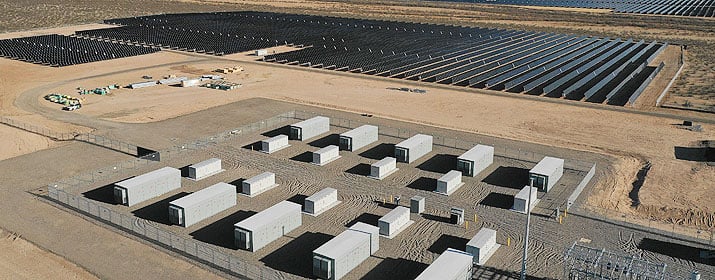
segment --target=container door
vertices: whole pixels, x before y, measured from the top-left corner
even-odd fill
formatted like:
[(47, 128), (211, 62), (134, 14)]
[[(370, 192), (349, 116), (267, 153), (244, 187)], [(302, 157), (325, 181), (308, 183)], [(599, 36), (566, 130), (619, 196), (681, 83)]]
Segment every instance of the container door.
[(115, 202), (121, 204), (125, 205), (128, 204), (128, 200), (126, 192), (126, 189), (115, 187), (114, 190), (114, 198)]
[(461, 171), (464, 175), (465, 176), (474, 176), (474, 164), (472, 161), (458, 160), (457, 165), (457, 170)]
[(542, 191), (546, 191), (547, 186), (548, 182), (548, 178), (545, 176), (540, 175), (536, 174), (531, 174), (530, 179), (532, 186)]
[(235, 229), (235, 236), (237, 248), (238, 247), (242, 249), (251, 250), (251, 241), (250, 232), (240, 229)]
[(290, 130), (290, 135), (292, 139), (297, 140), (302, 140), (302, 129), (298, 127), (291, 127)]
[(323, 258), (318, 256), (314, 256), (313, 261), (313, 274), (317, 277), (323, 279), (331, 279), (332, 275), (332, 271), (331, 262), (329, 259)]
[(185, 225), (184, 220), (183, 213), (182, 209), (174, 206), (169, 206), (169, 220), (171, 224), (181, 225)]
[(340, 137), (339, 142), (340, 147), (343, 151), (344, 150), (352, 151), (352, 139), (347, 137)]
[(407, 149), (399, 148), (395, 148), (395, 156), (397, 161), (402, 162), (408, 162), (409, 156), (409, 152)]

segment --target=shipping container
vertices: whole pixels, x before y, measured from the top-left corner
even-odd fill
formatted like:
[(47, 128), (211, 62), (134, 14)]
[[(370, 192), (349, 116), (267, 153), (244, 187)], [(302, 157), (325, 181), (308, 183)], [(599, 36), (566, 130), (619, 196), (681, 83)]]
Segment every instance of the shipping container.
[(302, 225), (301, 206), (302, 205), (287, 201), (283, 201), (256, 214), (234, 225), (234, 236), (237, 247), (243, 249), (254, 252)]
[(340, 158), (339, 147), (334, 145), (330, 145), (313, 152), (312, 156), (313, 158), (312, 163), (316, 165), (322, 166), (327, 164), (339, 158)]
[(450, 195), (465, 184), (462, 181), (462, 174), (460, 171), (452, 170), (440, 177), (437, 182), (436, 192), (442, 194), (446, 195)]
[(180, 225), (184, 227), (188, 227), (203, 220), (232, 207), (236, 205), (236, 190), (235, 186), (221, 182), (191, 194), (170, 202), (169, 209), (169, 219), (172, 224)]
[(142, 202), (162, 195), (181, 187), (181, 170), (169, 167), (165, 167), (133, 178), (116, 183), (113, 190), (115, 202), (128, 206), (132, 206)]
[(381, 160), (371, 165), (369, 177), (376, 179), (381, 180), (390, 175), (398, 170), (396, 166), (396, 159), (392, 157), (386, 157)]
[(285, 148), (289, 146), (289, 139), (287, 135), (277, 135), (277, 136), (264, 140), (261, 141), (261, 151), (269, 154), (280, 150)]
[(371, 125), (363, 125), (359, 127), (351, 130), (344, 133), (340, 134), (339, 143), (341, 149), (349, 151), (356, 151), (366, 146), (378, 141), (378, 127)]
[(354, 225), (313, 251), (313, 275), (321, 279), (335, 280), (340, 279), (376, 252), (379, 248), (379, 228), (359, 222)]
[(417, 134), (408, 139), (405, 140), (395, 145), (395, 158), (400, 162), (412, 163), (427, 154), (432, 151), (433, 138), (431, 135)]
[(264, 56), (268, 54), (268, 51), (265, 49), (258, 49), (260, 50), (256, 50), (255, 53), (256, 56)]
[[(529, 186), (525, 186), (515, 195), (512, 210), (522, 213), (527, 213), (527, 200), (529, 200), (530, 196)], [(536, 187), (531, 187), (531, 194), (530, 205), (529, 210), (534, 209), (533, 208), (538, 202), (537, 195), (538, 191)]]
[(482, 145), (477, 145), (472, 148), (458, 157), (457, 164), (457, 170), (461, 171), (464, 176), (474, 177), (487, 168), (493, 163), (494, 152), (494, 148), (490, 146)]
[(192, 165), (188, 167), (189, 175), (189, 179), (199, 180), (214, 175), (223, 171), (221, 159), (216, 158), (212, 158)]
[(471, 280), (473, 271), (472, 255), (466, 252), (457, 250), (452, 248), (448, 248), (421, 273), (415, 280)]
[(146, 81), (148, 82), (143, 82), (133, 83), (128, 86), (132, 89), (134, 89), (143, 88), (155, 86), (157, 85), (157, 81)]
[(184, 87), (192, 87), (200, 85), (201, 81), (200, 79), (191, 79), (187, 80), (181, 81), (181, 86)]
[(241, 193), (251, 197), (255, 196), (271, 189), (279, 185), (275, 183), (275, 174), (270, 172), (264, 172), (248, 179), (242, 182), (242, 191)]
[(564, 169), (564, 160), (559, 158), (549, 157), (544, 157), (535, 167), (530, 170), (529, 175), (530, 182), (531, 182), (533, 187), (535, 187), (540, 190), (547, 192), (554, 186), (555, 186), (559, 179), (562, 177)]
[(332, 188), (326, 188), (318, 192), (305, 199), (304, 211), (309, 214), (316, 216), (326, 211), (339, 203), (337, 194), (337, 190)]
[(496, 242), (496, 230), (491, 229), (487, 228), (481, 228), (475, 236), (467, 243), (466, 248), (466, 252), (473, 255), (473, 262), (478, 265), (483, 265), (491, 256), (496, 250), (500, 246)]
[(330, 126), (329, 118), (322, 116), (316, 116), (316, 117), (296, 123), (290, 126), (290, 139), (296, 140), (305, 141), (325, 133), (329, 132)]
[(379, 233), (385, 237), (392, 238), (398, 234), (412, 223), (410, 219), (410, 209), (402, 206), (398, 206), (387, 214), (378, 220)]
[(421, 196), (413, 196), (410, 200), (410, 212), (413, 213), (422, 214), (425, 210), (425, 198)]
[(171, 77), (173, 78), (168, 78), (159, 80), (159, 84), (166, 85), (174, 85), (179, 84), (183, 81), (189, 80), (188, 79), (188, 77)]

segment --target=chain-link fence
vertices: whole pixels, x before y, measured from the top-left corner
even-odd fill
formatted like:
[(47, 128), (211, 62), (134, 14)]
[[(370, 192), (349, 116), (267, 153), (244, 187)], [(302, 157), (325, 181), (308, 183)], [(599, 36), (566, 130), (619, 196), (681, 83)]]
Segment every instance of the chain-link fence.
[(0, 116), (0, 123), (10, 126), (33, 133), (41, 135), (52, 139), (58, 141), (62, 141), (73, 140), (76, 134), (72, 133), (65, 133), (57, 132), (51, 129), (28, 124), (14, 119), (3, 116)]

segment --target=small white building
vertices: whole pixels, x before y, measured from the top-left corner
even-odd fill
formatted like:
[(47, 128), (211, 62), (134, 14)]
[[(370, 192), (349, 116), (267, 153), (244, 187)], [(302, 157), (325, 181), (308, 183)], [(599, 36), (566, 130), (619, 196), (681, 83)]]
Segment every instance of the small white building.
[(487, 168), (493, 163), (494, 151), (494, 147), (490, 146), (482, 145), (477, 145), (458, 157), (457, 164), (457, 170), (462, 171), (463, 175), (472, 177), (476, 176), (481, 172)]
[(277, 136), (266, 139), (261, 141), (261, 151), (269, 154), (280, 150), (285, 148), (289, 146), (289, 139), (287, 135), (277, 135)]
[(410, 212), (420, 214), (424, 212), (425, 208), (425, 198), (421, 196), (415, 196), (411, 198), (410, 203)]
[(275, 182), (275, 174), (270, 172), (264, 172), (248, 179), (242, 182), (242, 194), (252, 197), (274, 188), (278, 186)]
[(236, 190), (235, 186), (221, 182), (170, 202), (169, 209), (169, 219), (172, 224), (188, 227), (203, 220), (232, 207), (236, 205)]
[(116, 183), (113, 189), (113, 194), (115, 202), (128, 206), (132, 206), (145, 201), (162, 195), (181, 187), (181, 170), (170, 167), (165, 167)]
[(395, 157), (398, 161), (407, 163), (411, 163), (432, 151), (433, 139), (431, 135), (417, 134), (395, 145)]
[(351, 227), (313, 251), (313, 275), (320, 279), (336, 280), (340, 279), (376, 252), (379, 248), (379, 230), (377, 227), (362, 223), (357, 223)]
[(150, 87), (158, 85), (157, 82), (158, 81), (147, 81), (145, 82), (141, 82), (129, 84), (129, 86), (131, 89), (135, 89), (142, 88)]
[(529, 174), (530, 180), (533, 184), (532, 186), (542, 191), (547, 192), (554, 186), (555, 186), (559, 179), (562, 177), (564, 169), (564, 160), (559, 158), (549, 157), (544, 157), (535, 167), (530, 170)]
[(465, 184), (462, 181), (462, 174), (460, 171), (452, 170), (445, 174), (437, 180), (436, 192), (445, 195), (450, 195)]
[(222, 163), (221, 159), (216, 158), (212, 158), (192, 165), (188, 167), (189, 174), (189, 178), (197, 181), (219, 173), (223, 171), (222, 167)]
[(449, 248), (444, 252), (417, 277), (416, 280), (467, 280), (472, 279), (473, 270), (472, 257), (469, 253), (450, 248)]
[(304, 212), (310, 215), (317, 216), (335, 206), (341, 202), (338, 199), (337, 190), (333, 188), (326, 188), (318, 192), (305, 199), (304, 206)]
[(398, 206), (387, 214), (378, 220), (379, 233), (383, 236), (391, 239), (413, 223), (410, 219), (410, 210), (407, 208), (402, 206)]
[(330, 128), (330, 123), (328, 117), (321, 116), (317, 116), (310, 119), (305, 120), (294, 124), (290, 126), (290, 139), (296, 140), (305, 141), (325, 133), (329, 132)]
[(496, 230), (491, 229), (487, 228), (481, 228), (475, 236), (467, 243), (466, 248), (466, 252), (472, 254), (474, 258), (474, 263), (478, 265), (483, 265), (496, 251), (500, 246), (500, 245), (496, 243)]
[(254, 252), (302, 225), (301, 206), (302, 205), (287, 201), (283, 201), (258, 213), (240, 222), (234, 224), (234, 236), (237, 247), (243, 249)]
[(313, 158), (312, 163), (316, 165), (322, 166), (327, 164), (339, 158), (340, 158), (339, 147), (334, 145), (330, 145), (313, 152), (312, 157)]
[(187, 80), (181, 81), (181, 87), (192, 87), (200, 85), (201, 81), (200, 79), (189, 79)]
[(370, 169), (370, 173), (369, 177), (375, 179), (381, 180), (392, 174), (398, 170), (396, 166), (396, 159), (392, 157), (386, 157), (381, 160), (371, 165)]
[(255, 51), (255, 55), (258, 56), (266, 56), (268, 53), (269, 52), (265, 49), (259, 49)]
[(538, 190), (534, 187), (531, 188), (531, 197), (529, 196), (530, 190), (529, 192), (530, 186), (526, 186), (518, 192), (514, 198), (513, 206), (511, 210), (521, 213), (527, 213), (527, 201), (530, 201), (530, 206), (528, 210), (531, 211), (538, 202), (537, 196)]
[(356, 128), (341, 134), (340, 133), (339, 144), (341, 149), (349, 151), (356, 151), (366, 146), (378, 141), (378, 127), (371, 125), (363, 125)]

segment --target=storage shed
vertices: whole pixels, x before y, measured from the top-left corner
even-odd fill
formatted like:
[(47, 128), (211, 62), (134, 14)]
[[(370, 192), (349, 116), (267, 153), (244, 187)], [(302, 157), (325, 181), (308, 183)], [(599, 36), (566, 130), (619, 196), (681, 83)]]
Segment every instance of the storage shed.
[(275, 174), (270, 172), (264, 172), (248, 179), (242, 182), (242, 191), (241, 193), (250, 197), (253, 197), (279, 185), (275, 183)]
[(165, 167), (133, 178), (116, 183), (113, 190), (115, 202), (128, 206), (132, 206), (142, 202), (159, 196), (181, 187), (181, 170), (170, 167)]
[(496, 243), (496, 230), (491, 229), (487, 228), (481, 228), (475, 236), (467, 243), (466, 248), (466, 252), (473, 255), (473, 262), (478, 265), (483, 265), (493, 254), (500, 246), (500, 245)]
[(454, 249), (448, 248), (421, 273), (415, 280), (433, 280), (437, 279), (442, 280), (467, 280), (472, 279), (473, 268), (472, 259), (472, 254)]
[(313, 159), (312, 163), (316, 165), (322, 166), (331, 162), (339, 158), (340, 158), (339, 151), (339, 147), (334, 145), (330, 145), (320, 149), (312, 153)]
[(329, 132), (330, 128), (330, 123), (328, 117), (321, 116), (317, 116), (310, 119), (305, 120), (294, 124), (290, 126), (290, 139), (304, 141), (325, 133)]
[(313, 251), (313, 275), (321, 279), (335, 280), (340, 279), (377, 251), (379, 248), (378, 228), (364, 223), (357, 223), (351, 227)]
[(239, 248), (254, 252), (302, 225), (301, 206), (302, 205), (287, 201), (283, 201), (258, 213), (234, 225), (234, 235), (236, 244)]
[(472, 148), (458, 157), (457, 162), (457, 170), (460, 170), (464, 176), (468, 176), (473, 177), (477, 175), (488, 167), (493, 163), (494, 151), (494, 147), (490, 146), (482, 145), (477, 145)]
[(356, 128), (341, 134), (340, 133), (339, 144), (341, 149), (351, 151), (356, 151), (374, 142), (378, 141), (378, 127), (371, 125), (363, 125)]
[(452, 170), (440, 177), (437, 182), (436, 192), (442, 194), (446, 195), (450, 195), (453, 193), (459, 188), (465, 184), (462, 181), (462, 174), (460, 171)]
[(433, 138), (431, 135), (417, 134), (408, 139), (405, 140), (395, 145), (395, 157), (398, 161), (402, 162), (411, 163), (432, 151)]
[[(527, 213), (527, 200), (529, 200), (529, 186), (526, 186), (518, 192), (514, 198), (513, 206), (511, 210), (522, 213)], [(538, 203), (537, 194), (538, 190), (534, 187), (532, 187), (529, 211)]]
[(396, 166), (396, 159), (391, 157), (386, 157), (381, 160), (371, 165), (370, 169), (370, 173), (369, 177), (376, 179), (381, 180), (390, 175), (398, 170)]
[(420, 214), (424, 212), (425, 208), (425, 198), (421, 196), (415, 196), (410, 199), (410, 212)]
[(216, 158), (212, 158), (189, 166), (188, 171), (189, 171), (188, 178), (195, 180), (200, 180), (207, 177), (217, 174), (223, 171), (221, 159)]
[(410, 220), (410, 210), (407, 208), (402, 206), (398, 206), (387, 214), (379, 219), (378, 222), (379, 231), (380, 235), (384, 236), (391, 239), (414, 222)]
[(564, 164), (564, 160), (559, 158), (549, 157), (544, 157), (536, 166), (529, 171), (529, 178), (533, 185), (531, 185), (539, 190), (547, 192), (556, 184), (563, 174)]
[(269, 154), (280, 150), (285, 148), (289, 146), (289, 139), (287, 135), (278, 135), (262, 141), (261, 142), (261, 151)]
[(232, 207), (236, 205), (236, 191), (235, 186), (221, 182), (170, 202), (169, 209), (169, 221), (173, 224), (180, 225), (184, 227), (188, 227), (203, 220)]
[(340, 201), (338, 201), (337, 190), (333, 188), (326, 188), (318, 192), (305, 199), (304, 212), (311, 215), (316, 216), (328, 210), (336, 205), (340, 203)]

